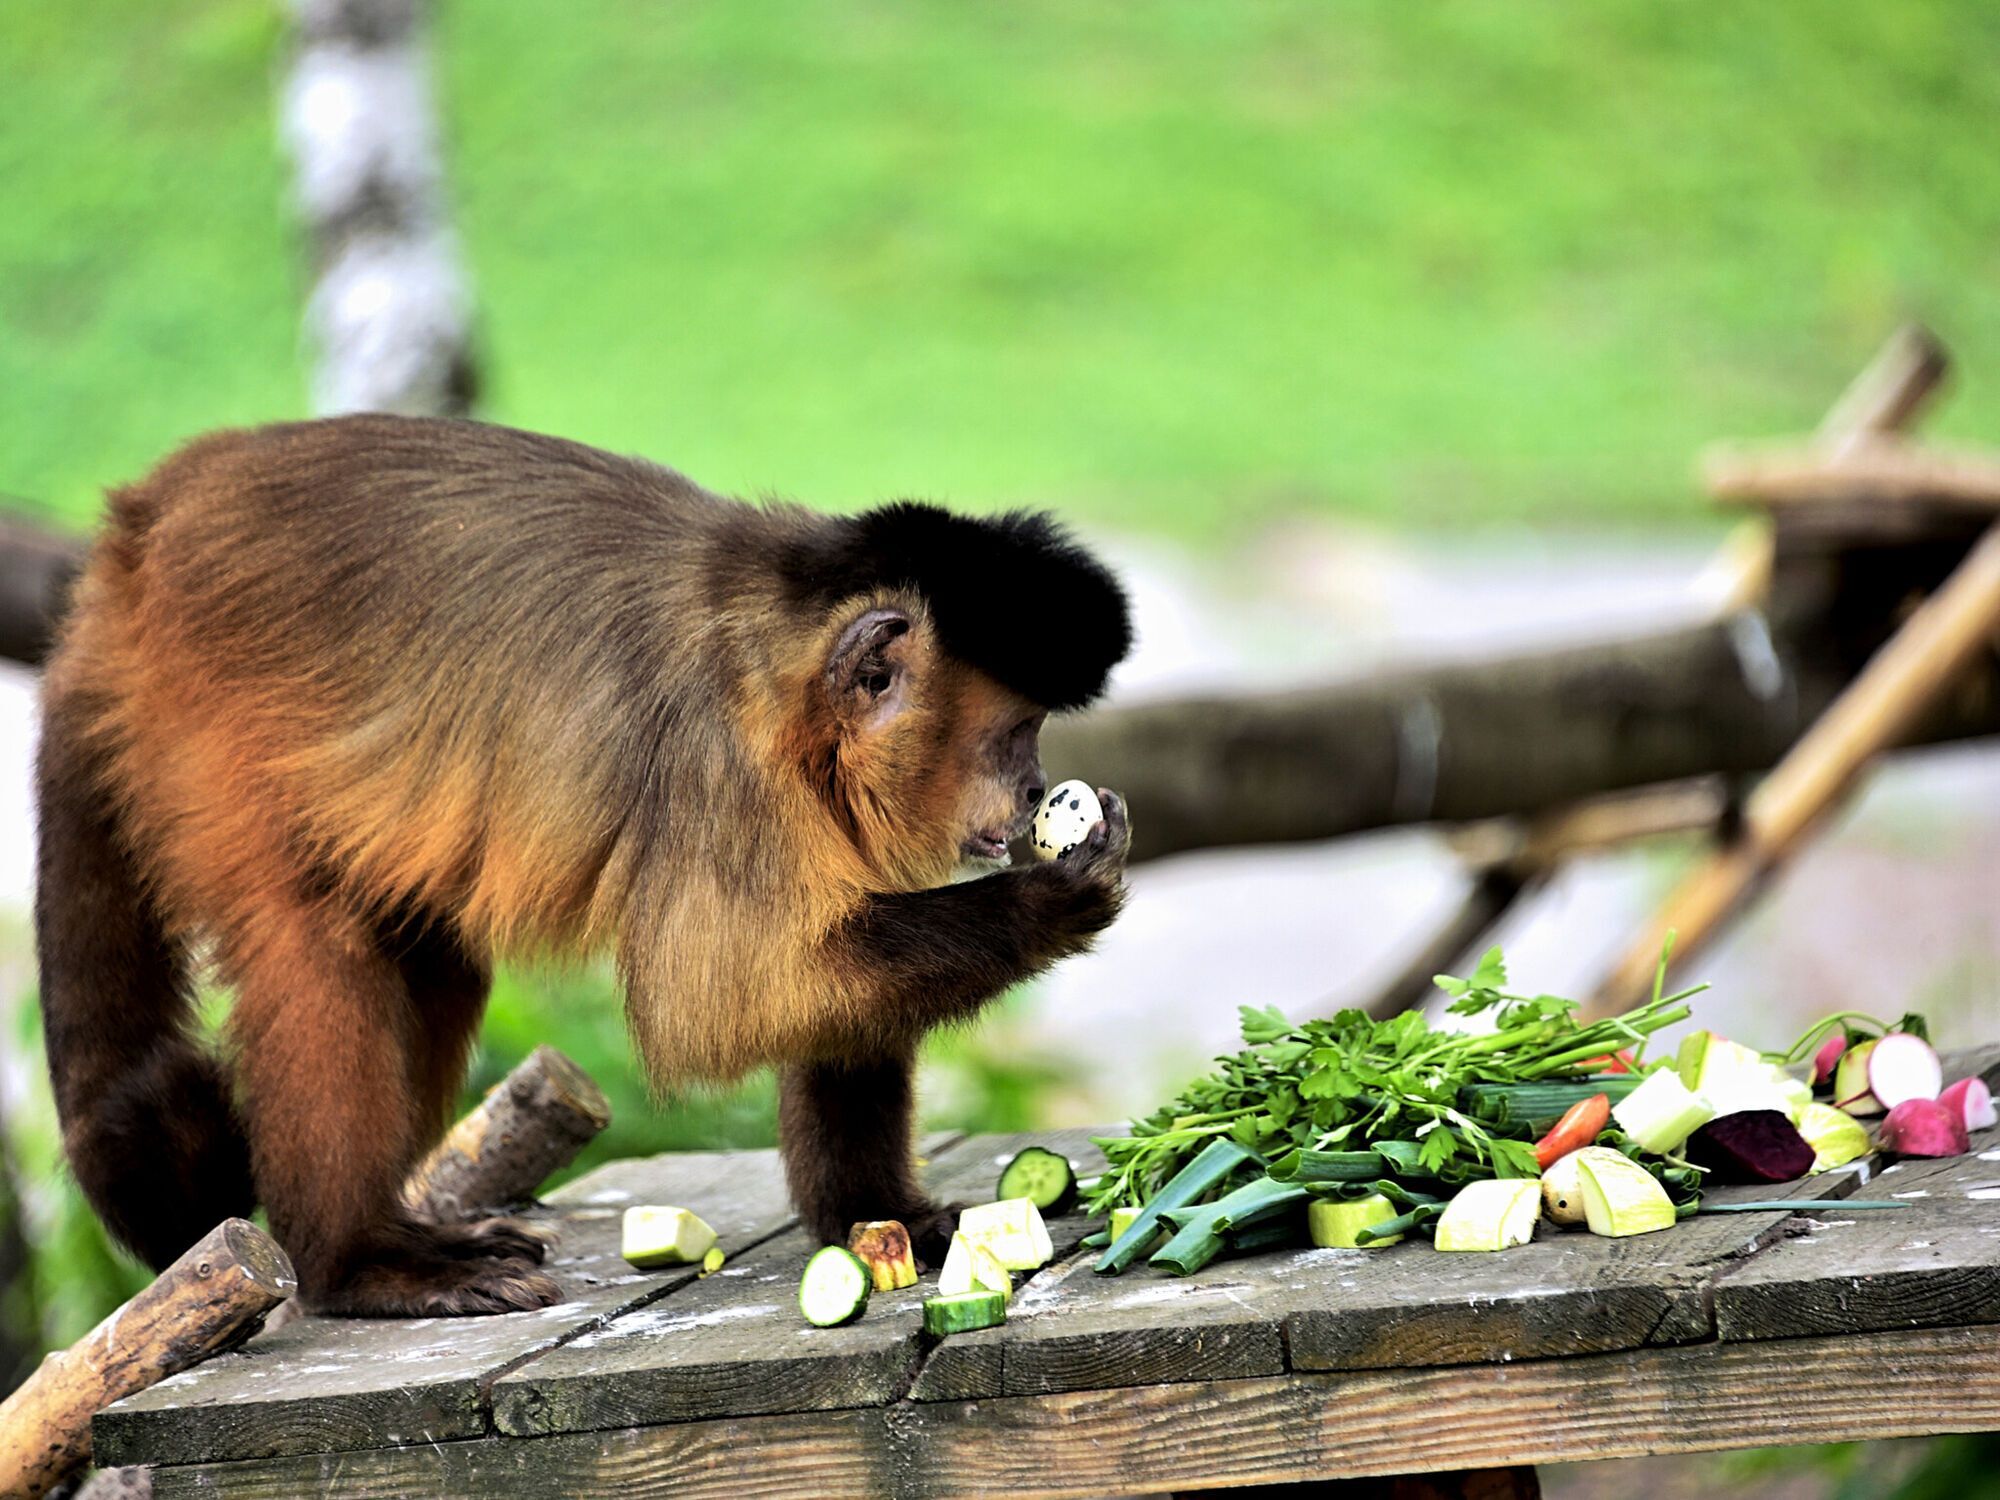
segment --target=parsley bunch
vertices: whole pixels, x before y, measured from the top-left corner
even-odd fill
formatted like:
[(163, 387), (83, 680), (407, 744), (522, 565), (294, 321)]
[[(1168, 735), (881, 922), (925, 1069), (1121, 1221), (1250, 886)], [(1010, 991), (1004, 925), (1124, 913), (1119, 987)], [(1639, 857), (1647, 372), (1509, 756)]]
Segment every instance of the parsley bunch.
[(1257, 1174), (1294, 1152), (1375, 1152), (1393, 1177), (1450, 1189), (1479, 1178), (1538, 1176), (1532, 1141), (1557, 1102), (1578, 1097), (1573, 1081), (1622, 1048), (1642, 1057), (1647, 1036), (1690, 1015), (1685, 1001), (1706, 985), (1663, 996), (1664, 953), (1650, 1002), (1625, 1015), (1585, 1024), (1576, 1017), (1577, 1003), (1557, 996), (1510, 994), (1502, 952), (1488, 950), (1470, 977), (1437, 976), (1454, 1016), (1494, 1016), (1493, 1031), (1479, 1035), (1435, 1029), (1414, 1012), (1379, 1021), (1353, 1009), (1295, 1025), (1274, 1008), (1241, 1007), (1244, 1047), (1159, 1110), (1133, 1124), (1131, 1135), (1099, 1140), (1109, 1164), (1089, 1196), (1092, 1211), (1142, 1203), (1215, 1139), (1228, 1139), (1247, 1152), (1243, 1173)]

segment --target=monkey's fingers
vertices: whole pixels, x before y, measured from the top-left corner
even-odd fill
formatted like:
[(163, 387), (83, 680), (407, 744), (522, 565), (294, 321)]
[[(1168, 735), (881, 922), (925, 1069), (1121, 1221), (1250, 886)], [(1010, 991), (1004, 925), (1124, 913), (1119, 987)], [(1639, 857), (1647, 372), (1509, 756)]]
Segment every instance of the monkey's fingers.
[(1106, 829), (1107, 844), (1122, 865), (1128, 855), (1131, 844), (1131, 829), (1128, 805), (1123, 798), (1109, 788), (1099, 787), (1096, 792), (1106, 815), (1101, 826)]

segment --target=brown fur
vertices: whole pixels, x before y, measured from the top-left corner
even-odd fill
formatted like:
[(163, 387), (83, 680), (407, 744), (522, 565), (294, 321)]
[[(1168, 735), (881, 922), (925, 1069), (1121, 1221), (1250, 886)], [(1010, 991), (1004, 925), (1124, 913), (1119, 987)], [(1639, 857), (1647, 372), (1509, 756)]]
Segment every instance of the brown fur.
[[(51, 1063), (73, 1163), (113, 1228), (156, 1263), (250, 1197), (242, 1159), (318, 1306), (359, 1313), (492, 1311), (553, 1299), (535, 1244), (507, 1227), (419, 1225), (395, 1207), (397, 1186), (447, 1118), (497, 955), (616, 953), (638, 1050), (661, 1086), (784, 1064), (787, 1156), (802, 1213), (831, 1238), (841, 1218), (926, 1214), (908, 1167), (909, 1059), (924, 1028), (970, 1014), (997, 989), (1081, 945), (1116, 912), (1123, 813), (1071, 862), (943, 889), (971, 832), (1017, 829), (1039, 786), (1037, 704), (944, 649), (925, 594), (893, 581), (826, 604), (785, 585), (779, 560), (821, 543), (834, 522), (799, 510), (725, 502), (666, 470), (544, 437), (466, 423), (353, 418), (210, 436), (118, 493), (46, 679), (40, 932)], [(186, 966), (198, 945), (238, 995), (229, 1025), (234, 1088), (187, 1034)], [(894, 634), (853, 659), (855, 632), (880, 617)]]

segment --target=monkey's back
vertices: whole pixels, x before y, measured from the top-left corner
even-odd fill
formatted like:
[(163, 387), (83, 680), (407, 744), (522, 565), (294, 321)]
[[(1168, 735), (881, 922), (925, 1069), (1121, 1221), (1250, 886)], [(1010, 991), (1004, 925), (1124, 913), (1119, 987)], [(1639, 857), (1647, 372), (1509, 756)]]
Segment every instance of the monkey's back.
[(709, 494), (669, 471), (557, 439), (471, 423), (369, 416), (217, 434), (187, 446), (144, 480), (119, 492), (49, 677), (49, 691), (81, 695), (112, 754), (121, 820), (169, 905), (190, 926), (208, 925), (284, 881), (457, 911), (468, 932), (489, 942), (576, 941), (612, 915), (640, 844), (684, 799), (729, 797), (744, 769), (701, 653), (729, 649), (727, 601), (717, 597), (714, 562), (732, 527), (796, 524)]

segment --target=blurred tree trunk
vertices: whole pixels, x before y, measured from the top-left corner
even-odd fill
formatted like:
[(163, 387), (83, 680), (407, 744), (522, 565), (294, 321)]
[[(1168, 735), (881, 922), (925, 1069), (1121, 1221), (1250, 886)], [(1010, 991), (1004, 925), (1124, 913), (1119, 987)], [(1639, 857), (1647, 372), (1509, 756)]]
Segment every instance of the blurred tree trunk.
[[(1860, 666), (1823, 615), (1785, 626), (1748, 611), (1717, 622), (1656, 635), (1512, 657), (1392, 671), (1346, 682), (1282, 692), (1174, 699), (1106, 708), (1048, 725), (1044, 760), (1057, 774), (1079, 774), (1125, 794), (1132, 808), (1135, 860), (1201, 848), (1326, 839), (1386, 826), (1536, 813), (1597, 794), (1711, 773), (1744, 774), (1773, 766)], [(1912, 744), (2000, 732), (2000, 676), (1990, 658), (1978, 677), (1910, 737)]]
[(296, 200), (309, 236), (314, 283), (305, 320), (317, 357), (312, 404), (321, 415), (361, 410), (457, 416), (470, 410), (475, 396), (469, 293), (449, 224), (419, 0), (289, 0), (299, 43), (282, 91), (282, 128), (296, 167)]

